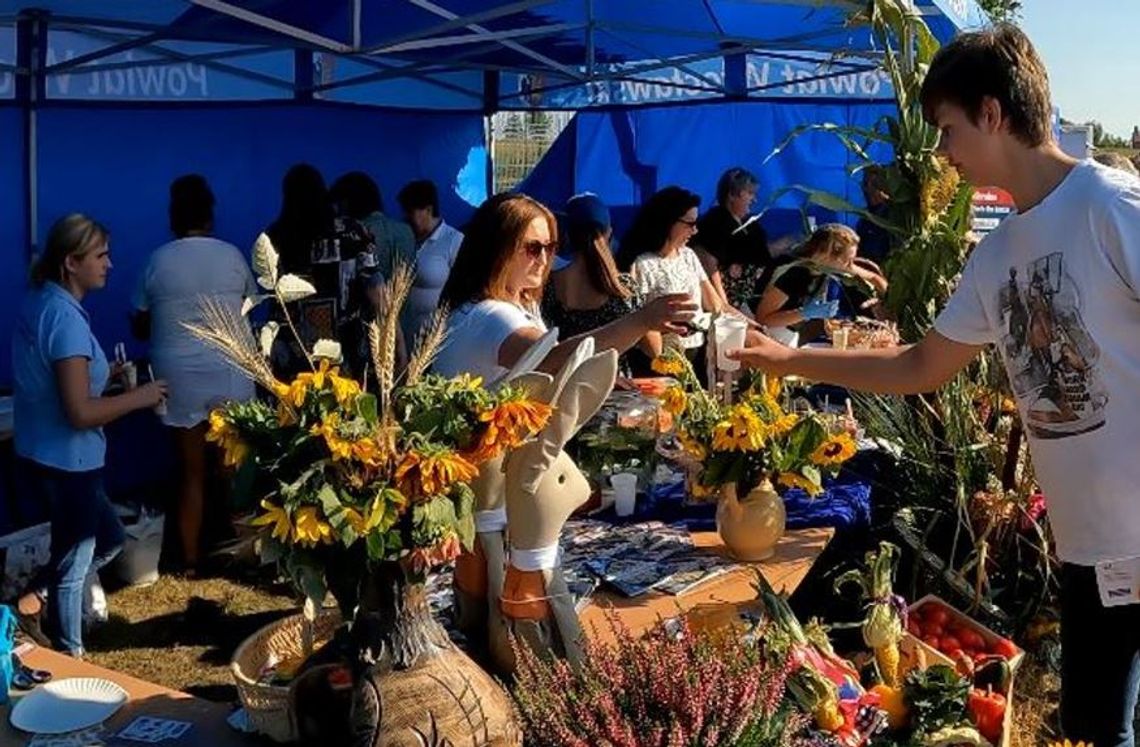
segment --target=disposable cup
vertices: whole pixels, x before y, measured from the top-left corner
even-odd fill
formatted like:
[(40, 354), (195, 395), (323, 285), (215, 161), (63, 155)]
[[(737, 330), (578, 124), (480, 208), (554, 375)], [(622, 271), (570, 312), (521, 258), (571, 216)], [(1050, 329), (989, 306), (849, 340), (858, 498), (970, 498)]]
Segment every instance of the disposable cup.
[(717, 318), (714, 324), (714, 330), (717, 358), (717, 369), (724, 371), (735, 371), (740, 369), (739, 361), (729, 359), (724, 355), (729, 350), (744, 347), (747, 325), (744, 320), (736, 317), (727, 317), (723, 316)]
[(619, 516), (629, 516), (634, 513), (636, 502), (637, 475), (630, 473), (619, 473), (611, 476), (610, 481), (614, 491), (614, 501), (615, 513)]
[(129, 390), (135, 389), (138, 385), (138, 371), (136, 365), (132, 362), (128, 361), (122, 364), (122, 374), (124, 381), (125, 388)]

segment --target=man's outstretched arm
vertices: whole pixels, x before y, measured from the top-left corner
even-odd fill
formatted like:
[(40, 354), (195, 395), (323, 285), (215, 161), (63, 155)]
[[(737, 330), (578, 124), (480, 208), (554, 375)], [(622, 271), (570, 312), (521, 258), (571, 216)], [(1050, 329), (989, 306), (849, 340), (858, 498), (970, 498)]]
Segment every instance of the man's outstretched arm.
[(780, 376), (795, 375), (814, 381), (834, 384), (858, 391), (885, 394), (914, 394), (934, 391), (972, 361), (985, 346), (957, 343), (932, 330), (917, 344), (870, 350), (840, 350), (816, 348), (798, 349), (789, 348), (765, 337), (756, 346), (728, 352), (728, 357), (739, 360), (747, 367), (766, 371)]

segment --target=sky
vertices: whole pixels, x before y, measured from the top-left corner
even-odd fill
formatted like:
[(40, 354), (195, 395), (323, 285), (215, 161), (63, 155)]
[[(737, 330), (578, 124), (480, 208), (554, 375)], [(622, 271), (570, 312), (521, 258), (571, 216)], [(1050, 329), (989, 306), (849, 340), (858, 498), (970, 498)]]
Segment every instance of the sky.
[(1042, 56), (1049, 72), (1054, 103), (1060, 107), (1062, 117), (1075, 122), (1100, 121), (1107, 132), (1126, 138), (1130, 137), (1134, 125), (1140, 125), (1140, 3), (1136, 0), (1022, 0), (1023, 10), (1021, 24)]

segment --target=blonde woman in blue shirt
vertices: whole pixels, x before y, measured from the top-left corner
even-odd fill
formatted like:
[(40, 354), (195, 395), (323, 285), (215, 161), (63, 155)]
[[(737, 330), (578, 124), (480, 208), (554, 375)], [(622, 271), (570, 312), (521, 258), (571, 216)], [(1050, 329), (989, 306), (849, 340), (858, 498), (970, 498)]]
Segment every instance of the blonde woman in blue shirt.
[[(46, 509), (51, 521), (51, 558), (39, 580), (48, 590), (48, 631), (56, 648), (78, 657), (83, 656), (82, 612), (85, 577), (114, 557), (123, 542), (123, 529), (101, 485), (106, 445), (102, 426), (135, 410), (152, 408), (165, 400), (166, 384), (160, 380), (115, 396), (102, 396), (113, 373), (102, 348), (91, 332), (89, 316), (80, 303), (88, 292), (105, 287), (110, 264), (107, 229), (83, 215), (72, 214), (54, 223), (48, 235), (44, 251), (33, 267), (33, 288), (22, 305), (12, 339), (16, 455), (38, 502)], [(39, 616), (43, 602), (34, 591), (18, 600), (22, 618)]]

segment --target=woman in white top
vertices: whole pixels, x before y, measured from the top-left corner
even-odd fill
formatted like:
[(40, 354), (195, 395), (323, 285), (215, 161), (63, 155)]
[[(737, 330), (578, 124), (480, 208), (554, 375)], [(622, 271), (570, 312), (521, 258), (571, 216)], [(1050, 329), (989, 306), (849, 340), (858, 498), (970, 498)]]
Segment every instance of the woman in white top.
[(134, 298), (136, 333), (149, 332), (154, 373), (169, 382), (170, 392), (163, 421), (174, 432), (182, 475), (177, 518), (185, 569), (192, 574), (199, 558), (206, 480), (211, 471), (207, 469), (206, 431), (209, 412), (223, 402), (248, 400), (254, 396), (254, 384), (226, 363), (221, 355), (195, 338), (183, 325), (187, 323), (203, 323), (200, 305), (202, 297), (209, 297), (239, 314), (244, 299), (257, 293), (252, 274), (242, 254), (232, 245), (212, 237), (214, 197), (203, 176), (191, 175), (178, 178), (171, 184), (170, 226), (177, 239), (157, 249), (150, 258)]
[[(680, 187), (668, 186), (655, 193), (641, 208), (621, 245), (618, 262), (620, 268), (631, 272), (636, 290), (641, 299), (647, 302), (667, 294), (685, 294), (703, 313), (738, 313), (722, 302), (722, 297), (710, 280), (698, 256), (687, 244), (697, 232), (699, 196)], [(677, 337), (677, 341), (693, 362), (697, 375), (704, 377), (705, 334), (694, 328)]]
[[(509, 370), (530, 346), (546, 332), (538, 308), (557, 244), (556, 220), (548, 208), (527, 196), (518, 193), (494, 195), (479, 208), (465, 229), (465, 238), (439, 302), (453, 311), (448, 324), (448, 338), (435, 361), (434, 370), (447, 376), (467, 372), (491, 383)], [(600, 350), (613, 348), (621, 353), (635, 344), (650, 331), (678, 332), (683, 322), (692, 317), (695, 307), (684, 294), (664, 295), (632, 313), (590, 332)], [(575, 347), (580, 337), (560, 342), (537, 368), (555, 373)]]

